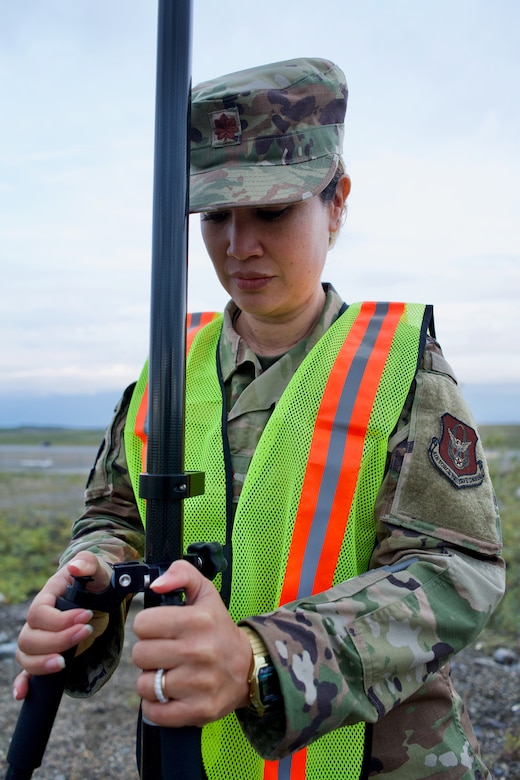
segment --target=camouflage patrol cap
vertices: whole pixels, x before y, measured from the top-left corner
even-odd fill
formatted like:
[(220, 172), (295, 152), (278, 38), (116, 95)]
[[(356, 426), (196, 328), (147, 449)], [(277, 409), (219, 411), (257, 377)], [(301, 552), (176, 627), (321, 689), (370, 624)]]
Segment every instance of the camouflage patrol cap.
[(312, 196), (324, 189), (334, 176), (341, 152), (348, 91), (343, 72), (334, 63), (321, 59), (295, 59), (241, 71), (197, 85), (192, 91), (191, 132), (190, 211), (195, 212), (234, 207), (295, 202)]

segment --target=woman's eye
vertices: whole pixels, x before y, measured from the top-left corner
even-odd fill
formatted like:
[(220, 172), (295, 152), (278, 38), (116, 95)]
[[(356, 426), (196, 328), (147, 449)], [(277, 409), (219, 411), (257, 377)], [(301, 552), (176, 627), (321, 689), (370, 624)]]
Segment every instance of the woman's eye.
[(223, 211), (215, 211), (213, 212), (203, 212), (201, 215), (201, 220), (204, 222), (208, 222), (214, 224), (219, 224), (223, 222), (226, 218), (229, 212)]
[(273, 222), (282, 218), (289, 212), (289, 208), (290, 207), (286, 206), (278, 209), (259, 209), (257, 213), (262, 220), (269, 222)]

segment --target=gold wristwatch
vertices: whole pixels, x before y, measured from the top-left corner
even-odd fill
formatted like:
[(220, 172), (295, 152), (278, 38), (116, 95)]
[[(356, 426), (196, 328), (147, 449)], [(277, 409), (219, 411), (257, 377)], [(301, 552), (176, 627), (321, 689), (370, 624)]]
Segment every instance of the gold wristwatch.
[(249, 692), (250, 703), (249, 708), (257, 717), (261, 717), (281, 707), (282, 699), (278, 675), (269, 655), (266, 646), (258, 633), (247, 626), (240, 626), (246, 633), (250, 642), (253, 654), (248, 676)]

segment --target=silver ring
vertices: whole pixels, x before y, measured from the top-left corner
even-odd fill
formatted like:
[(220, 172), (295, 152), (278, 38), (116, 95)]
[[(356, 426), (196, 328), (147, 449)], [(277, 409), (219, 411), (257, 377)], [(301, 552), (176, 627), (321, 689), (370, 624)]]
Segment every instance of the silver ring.
[(154, 685), (154, 689), (156, 697), (159, 702), (163, 704), (168, 703), (169, 700), (166, 695), (165, 688), (165, 676), (166, 672), (163, 668), (159, 668), (155, 674)]

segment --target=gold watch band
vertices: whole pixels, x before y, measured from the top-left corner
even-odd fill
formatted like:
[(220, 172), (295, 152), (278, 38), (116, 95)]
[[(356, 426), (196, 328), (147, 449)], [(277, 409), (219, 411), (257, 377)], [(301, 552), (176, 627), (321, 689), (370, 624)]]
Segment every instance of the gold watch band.
[(253, 655), (259, 655), (268, 656), (269, 654), (267, 648), (260, 635), (255, 631), (248, 626), (239, 626), (247, 635), (252, 649)]
[(252, 650), (252, 656), (251, 663), (248, 674), (249, 696), (250, 702), (249, 708), (260, 718), (265, 714), (267, 707), (262, 700), (258, 674), (259, 670), (271, 665), (271, 660), (266, 646), (259, 634), (255, 631), (247, 626), (239, 626), (247, 634)]

